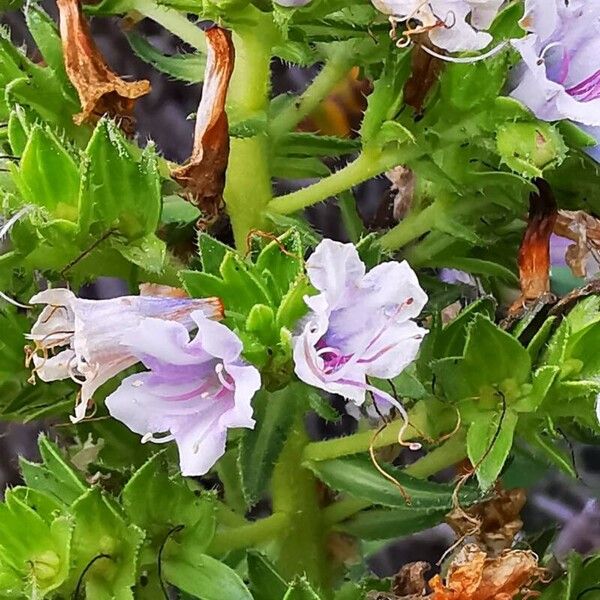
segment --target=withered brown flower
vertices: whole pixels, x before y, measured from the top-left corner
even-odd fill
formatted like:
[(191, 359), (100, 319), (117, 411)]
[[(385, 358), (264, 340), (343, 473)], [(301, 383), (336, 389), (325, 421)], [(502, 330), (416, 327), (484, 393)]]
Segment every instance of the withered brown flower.
[(452, 562), (444, 579), (438, 575), (431, 579), (429, 584), (433, 591), (427, 600), (512, 600), (541, 577), (543, 571), (538, 565), (538, 559), (533, 552), (521, 550), (506, 550), (495, 558), (489, 558), (486, 553), (474, 545), (467, 545), (461, 549)]
[(185, 196), (203, 211), (204, 215), (203, 221), (207, 224), (216, 221), (223, 206), (223, 191), (225, 183), (225, 176), (229, 155), (229, 143), (228, 122), (225, 105), (228, 88), (234, 65), (234, 50), (230, 32), (218, 27), (213, 27), (205, 32), (208, 50), (202, 97), (197, 112), (193, 151), (186, 164), (173, 170), (170, 175), (184, 188)]
[(134, 130), (133, 108), (136, 99), (150, 92), (150, 83), (146, 80), (126, 82), (114, 73), (107, 65), (92, 37), (79, 0), (57, 0), (60, 17), (60, 29), (65, 66), (68, 77), (76, 89), (80, 100), (82, 112), (74, 116), (75, 123), (90, 122), (94, 123), (105, 114), (117, 119), (122, 129), (130, 135)]
[(537, 179), (535, 183), (539, 191), (530, 195), (530, 207), (527, 227), (519, 251), (518, 261), (521, 289), (521, 296), (512, 306), (509, 312), (513, 314), (522, 310), (524, 306), (541, 298), (548, 294), (550, 289), (550, 240), (557, 217), (557, 205), (551, 188), (545, 180)]
[(559, 210), (557, 219), (554, 228), (554, 233), (575, 242), (567, 250), (565, 258), (574, 275), (578, 277), (584, 277), (589, 276), (588, 269), (588, 257), (592, 256), (596, 263), (600, 265), (600, 219), (593, 216), (583, 211), (575, 211)]

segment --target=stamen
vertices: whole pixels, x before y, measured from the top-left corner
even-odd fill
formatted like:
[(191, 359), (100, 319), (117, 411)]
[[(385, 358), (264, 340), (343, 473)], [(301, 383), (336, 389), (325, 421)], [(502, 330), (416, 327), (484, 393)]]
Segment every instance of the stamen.
[(4, 292), (0, 291), (0, 298), (16, 307), (26, 309), (28, 310), (34, 308), (30, 305), (23, 304), (12, 298), (6, 294)]
[(481, 61), (491, 57), (498, 53), (506, 47), (509, 42), (505, 41), (483, 54), (475, 57), (455, 57), (442, 55), (436, 52), (425, 45), (421, 45), (421, 48), (430, 55), (443, 61), (460, 64), (469, 64)]
[(562, 42), (556, 41), (558, 42), (553, 42), (547, 45), (542, 51), (538, 60), (538, 64), (542, 65), (544, 61), (547, 54), (551, 49), (562, 46), (563, 44)]
[(141, 443), (144, 444), (150, 442), (159, 444), (166, 443), (173, 441), (176, 437), (172, 434), (167, 434), (163, 437), (155, 437), (154, 433), (150, 432), (144, 434), (141, 439)]
[(34, 207), (30, 205), (26, 205), (21, 209), (10, 218), (4, 224), (0, 230), (0, 241), (5, 237), (16, 223), (27, 214), (32, 211)]
[(222, 386), (230, 391), (234, 391), (235, 389), (234, 385), (228, 381), (223, 373), (224, 367), (223, 363), (218, 363), (215, 367), (215, 371), (218, 379)]

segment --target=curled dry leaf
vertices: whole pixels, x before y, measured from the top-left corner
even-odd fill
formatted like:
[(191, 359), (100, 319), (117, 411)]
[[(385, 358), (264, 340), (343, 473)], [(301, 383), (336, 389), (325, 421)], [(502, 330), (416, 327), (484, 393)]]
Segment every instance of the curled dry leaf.
[(228, 122), (225, 105), (228, 88), (234, 65), (234, 49), (230, 32), (215, 26), (205, 32), (208, 48), (202, 96), (197, 113), (193, 148), (192, 153), (186, 164), (173, 170), (170, 175), (183, 187), (186, 198), (201, 209), (204, 214), (201, 224), (207, 225), (216, 221), (223, 206), (223, 191), (225, 184), (225, 176), (229, 155), (229, 143)]
[[(476, 543), (493, 556), (500, 552), (511, 547), (516, 535), (521, 529), (523, 524), (520, 518), (520, 514), (526, 502), (526, 491), (520, 488), (510, 490), (498, 489), (493, 498), (466, 509), (454, 509), (446, 518), (447, 522), (459, 537), (474, 536)], [(475, 528), (474, 523), (479, 524)]]
[(122, 129), (128, 134), (132, 134), (134, 130), (133, 110), (136, 99), (150, 92), (150, 83), (146, 80), (127, 82), (120, 78), (109, 68), (91, 36), (89, 26), (83, 15), (80, 0), (57, 0), (60, 17), (60, 30), (66, 71), (70, 80), (76, 89), (80, 100), (82, 112), (74, 116), (75, 123), (89, 122), (94, 123), (105, 114), (117, 119)]
[(444, 579), (438, 575), (429, 581), (432, 591), (427, 600), (511, 600), (515, 599), (542, 576), (543, 571), (538, 565), (537, 555), (529, 551), (519, 550), (506, 550), (497, 557), (491, 558), (475, 545), (467, 545), (461, 549), (452, 562)]
[(574, 211), (560, 210), (554, 228), (554, 233), (576, 243), (567, 248), (566, 261), (575, 276), (580, 277), (590, 277), (597, 271), (600, 264), (600, 219), (593, 216), (583, 211)]
[(557, 217), (557, 205), (551, 188), (545, 180), (539, 179), (535, 181), (539, 192), (530, 194), (530, 207), (527, 227), (519, 251), (518, 261), (521, 289), (521, 295), (510, 309), (509, 313), (514, 314), (519, 312), (527, 305), (548, 295), (550, 290), (550, 240)]
[(420, 561), (404, 565), (394, 577), (392, 585), (392, 590), (396, 597), (405, 600), (411, 600), (421, 598), (427, 593), (427, 583), (425, 579), (425, 575), (431, 568), (427, 562)]

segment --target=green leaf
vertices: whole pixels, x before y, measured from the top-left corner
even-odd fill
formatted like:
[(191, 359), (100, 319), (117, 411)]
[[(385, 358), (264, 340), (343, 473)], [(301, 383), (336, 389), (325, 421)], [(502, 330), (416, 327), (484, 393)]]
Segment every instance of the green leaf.
[(433, 510), (422, 508), (405, 507), (394, 509), (374, 509), (361, 512), (349, 520), (342, 523), (341, 527), (344, 531), (361, 539), (368, 540), (386, 540), (406, 536), (433, 527), (443, 521), (449, 509)]
[[(370, 460), (365, 457), (353, 456), (339, 459), (306, 463), (306, 466), (329, 487), (335, 490), (345, 492), (354, 497), (366, 500), (375, 504), (396, 508), (407, 507), (406, 502), (397, 487), (377, 471)], [(453, 486), (416, 479), (386, 463), (380, 466), (389, 474), (397, 480), (411, 498), (411, 509), (422, 509), (434, 512), (452, 509)], [(480, 492), (473, 488), (465, 488), (460, 492), (461, 504), (466, 506), (480, 499)]]
[(175, 559), (165, 559), (163, 567), (166, 580), (176, 587), (193, 596), (202, 600), (253, 600), (249, 591), (237, 573), (225, 564), (207, 555), (203, 555), (192, 563)]
[[(197, 537), (193, 543), (199, 552), (203, 552), (211, 542), (216, 524), (214, 512), (214, 502), (210, 497), (197, 494), (187, 486), (183, 478), (170, 478), (167, 474), (167, 465), (163, 451), (154, 455), (136, 472), (123, 489), (121, 498), (124, 509), (132, 522), (148, 532), (154, 538), (159, 538), (162, 543), (165, 533), (182, 524), (185, 528), (177, 540), (181, 545), (187, 541), (180, 536), (186, 536), (187, 531), (194, 526)], [(198, 527), (201, 522), (202, 533)]]
[(86, 160), (83, 166), (80, 194), (79, 223), (80, 230), (85, 233), (95, 224), (101, 231), (116, 229), (130, 240), (143, 237), (148, 234), (154, 233), (158, 225), (161, 205), (160, 182), (154, 148), (148, 145), (139, 161), (134, 158), (129, 146), (115, 123), (107, 119), (102, 119), (98, 124), (86, 149)]
[(154, 234), (152, 233), (133, 241), (122, 241), (111, 239), (111, 245), (126, 259), (149, 273), (159, 273), (163, 271), (167, 252), (166, 243)]
[(72, 511), (75, 518), (75, 526), (72, 545), (73, 563), (70, 578), (73, 589), (82, 577), (85, 583), (85, 596), (97, 600), (125, 600), (134, 598), (132, 588), (136, 582), (136, 576), (139, 550), (144, 539), (144, 531), (135, 525), (126, 523), (115, 507), (98, 488), (90, 490), (73, 504)]
[(129, 44), (136, 55), (159, 71), (166, 74), (175, 79), (191, 83), (199, 83), (203, 81), (206, 62), (206, 56), (200, 53), (192, 54), (177, 54), (172, 56), (164, 55), (153, 46), (142, 36), (135, 32), (131, 32), (126, 35)]
[(254, 505), (261, 497), (266, 490), (272, 474), (274, 466), (278, 459), (293, 422), (297, 397), (306, 388), (301, 384), (294, 384), (272, 394), (262, 389), (253, 400), (256, 424), (254, 430), (244, 430), (239, 449), (238, 461), (242, 486), (246, 503), (250, 506)]
[(249, 551), (247, 555), (248, 577), (250, 584), (250, 588), (254, 600), (281, 600), (285, 594), (288, 587), (286, 581), (282, 578), (269, 560), (263, 555), (255, 551)]
[(481, 412), (474, 417), (469, 426), (467, 434), (467, 450), (470, 461), (476, 468), (476, 474), (480, 485), (483, 490), (489, 489), (497, 479), (507, 459), (511, 449), (515, 430), (518, 419), (518, 415), (509, 408), (504, 411), (489, 412), (489, 411)]
[[(175, 224), (186, 225), (195, 222), (200, 218), (201, 214), (200, 210), (192, 204), (179, 196), (172, 195), (163, 198), (163, 203), (161, 217), (161, 222), (168, 225)], [(201, 235), (207, 235), (202, 232)]]
[(283, 179), (291, 179), (289, 180), (302, 179), (323, 178), (330, 175), (330, 169), (324, 164), (320, 158), (314, 157), (295, 157), (284, 156), (273, 159), (271, 166), (272, 176)]
[(218, 276), (220, 273), (219, 269), (227, 253), (231, 252), (231, 248), (217, 240), (205, 232), (200, 232), (198, 236), (198, 250), (202, 266), (203, 272)]
[(37, 125), (31, 129), (28, 141), (24, 149), (18, 169), (13, 170), (15, 182), (25, 201), (47, 209), (54, 218), (76, 221), (79, 190), (79, 176), (77, 164), (54, 135), (47, 128)]
[(579, 477), (574, 466), (572, 457), (557, 446), (557, 440), (551, 438), (538, 430), (532, 428), (527, 434), (527, 439), (529, 443), (541, 453), (548, 463), (557, 467), (565, 473), (574, 478)]
[(340, 156), (354, 152), (360, 149), (360, 142), (354, 139), (334, 137), (303, 132), (292, 132), (284, 135), (281, 139), (280, 145), (276, 150), (284, 156), (291, 156), (304, 157), (308, 156), (329, 157)]
[(50, 442), (46, 436), (42, 434), (38, 440), (39, 450), (43, 460), (42, 464), (34, 464), (23, 458), (20, 459), (20, 466), (24, 480), (28, 487), (51, 495), (67, 506), (70, 505), (88, 489), (72, 467), (63, 459), (57, 446)]
[(531, 367), (531, 360), (527, 351), (515, 338), (498, 327), (486, 317), (477, 314), (471, 325), (463, 356), (443, 358), (434, 362), (432, 367), (436, 377), (436, 382), (440, 384), (447, 398), (454, 401), (466, 398), (477, 398), (492, 388), (507, 382), (523, 383), (529, 378)]

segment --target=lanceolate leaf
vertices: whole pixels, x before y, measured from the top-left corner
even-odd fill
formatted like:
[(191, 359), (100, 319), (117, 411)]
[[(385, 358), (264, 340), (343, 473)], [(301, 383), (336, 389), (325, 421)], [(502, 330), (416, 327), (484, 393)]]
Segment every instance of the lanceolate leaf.
[[(407, 504), (398, 487), (378, 472), (367, 457), (348, 457), (318, 462), (309, 462), (306, 466), (312, 470), (318, 478), (334, 490), (345, 492), (352, 496), (370, 501), (375, 504), (397, 508), (406, 508)], [(382, 463), (384, 470), (398, 481), (410, 498), (410, 505), (414, 510), (418, 509), (434, 512), (452, 509), (453, 486), (416, 479), (403, 473), (399, 469)], [(467, 487), (462, 490), (459, 496), (463, 505), (467, 505), (480, 499), (480, 493), (475, 489)]]
[(254, 505), (266, 490), (274, 467), (293, 422), (295, 411), (297, 394), (301, 392), (304, 386), (300, 384), (296, 384), (274, 393), (263, 391), (256, 395), (253, 402), (255, 410), (256, 425), (254, 430), (245, 430), (240, 444), (238, 461), (243, 492), (248, 505)]

